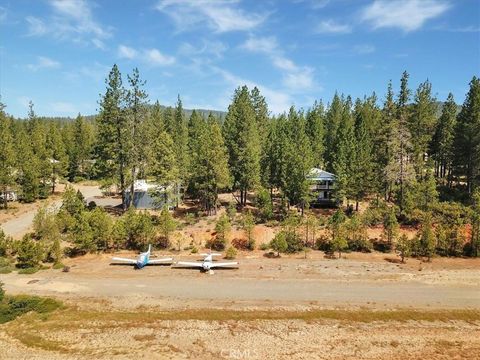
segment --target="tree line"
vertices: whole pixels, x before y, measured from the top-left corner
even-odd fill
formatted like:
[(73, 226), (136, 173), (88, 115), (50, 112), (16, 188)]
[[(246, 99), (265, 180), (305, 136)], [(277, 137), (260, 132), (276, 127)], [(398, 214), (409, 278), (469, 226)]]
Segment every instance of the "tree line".
[(399, 92), (395, 94), (390, 81), (382, 104), (375, 93), (357, 100), (337, 92), (327, 106), (320, 100), (307, 110), (291, 108), (287, 113), (272, 117), (265, 99), (257, 88), (249, 89), (245, 86), (236, 89), (224, 120), (211, 114), (207, 118), (194, 110), (187, 119), (179, 96), (175, 107), (162, 108), (158, 101), (150, 106), (144, 82), (136, 68), (127, 77), (127, 87), (118, 68), (115, 64), (106, 79), (106, 89), (99, 101), (99, 112), (94, 121), (85, 120), (80, 114), (73, 122), (45, 121), (36, 116), (32, 103), (26, 120), (17, 120), (7, 115), (3, 104), (0, 110), (0, 186), (3, 191), (10, 187), (19, 188), (23, 201), (29, 202), (53, 192), (59, 180), (101, 179), (106, 186), (117, 184), (124, 208), (129, 208), (131, 199), (125, 195), (137, 179), (149, 178), (175, 193), (183, 193), (197, 200), (207, 212), (215, 211), (219, 190), (231, 190), (237, 195), (239, 205), (246, 205), (248, 192), (254, 191), (268, 197), (262, 189), (281, 197), (283, 204), (305, 208), (312, 199), (306, 175), (312, 167), (320, 167), (336, 175), (335, 197), (350, 205), (376, 195), (398, 205), (398, 216), (408, 219), (416, 208), (424, 206), (416, 201), (422, 196), (425, 206), (432, 204), (432, 199), (469, 201), (480, 180), (480, 80), (474, 77), (459, 113), (452, 94), (448, 96), (438, 118), (438, 103), (433, 94), (431, 83), (427, 80), (412, 93), (408, 83), (408, 73), (403, 73)]

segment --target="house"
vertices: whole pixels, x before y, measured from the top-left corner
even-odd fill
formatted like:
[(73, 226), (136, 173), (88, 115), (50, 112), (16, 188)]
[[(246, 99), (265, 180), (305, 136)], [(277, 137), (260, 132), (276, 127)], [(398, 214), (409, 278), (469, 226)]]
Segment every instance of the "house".
[(10, 202), (11, 201), (16, 201), (18, 200), (18, 196), (16, 191), (10, 188), (7, 188), (6, 191), (1, 191), (0, 194), (0, 202), (3, 202), (5, 198)]
[(333, 205), (335, 202), (334, 196), (333, 198), (334, 185), (336, 178), (334, 174), (328, 172), (321, 169), (316, 168), (312, 168), (306, 178), (311, 181), (310, 189), (312, 194), (315, 197), (311, 204), (316, 204)]
[[(133, 204), (136, 209), (162, 209), (168, 201), (169, 208), (173, 207), (175, 200), (175, 196), (173, 190), (173, 185), (166, 188), (154, 183), (149, 183), (143, 179), (141, 180), (136, 180), (134, 184), (134, 189)], [(126, 201), (129, 202), (130, 198), (130, 188), (127, 188), (125, 192)]]

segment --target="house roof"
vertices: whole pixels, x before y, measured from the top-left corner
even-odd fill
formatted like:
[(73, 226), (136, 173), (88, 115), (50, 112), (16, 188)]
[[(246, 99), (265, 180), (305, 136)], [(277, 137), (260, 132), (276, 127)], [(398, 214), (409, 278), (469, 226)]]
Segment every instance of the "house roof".
[[(156, 183), (149, 183), (144, 179), (139, 179), (134, 182), (134, 191), (137, 192), (147, 192), (151, 190), (158, 190), (162, 191), (166, 188)], [(130, 187), (127, 187), (129, 188), (125, 189), (126, 192), (130, 192)]]
[(318, 168), (312, 168), (307, 176), (308, 179), (313, 180), (323, 181), (326, 180), (335, 180), (335, 175), (333, 174)]

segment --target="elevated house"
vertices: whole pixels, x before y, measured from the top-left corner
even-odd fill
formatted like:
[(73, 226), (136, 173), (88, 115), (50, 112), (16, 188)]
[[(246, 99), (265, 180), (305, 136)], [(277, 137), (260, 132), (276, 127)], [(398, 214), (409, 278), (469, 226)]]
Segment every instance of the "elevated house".
[(336, 178), (334, 174), (328, 172), (318, 168), (312, 168), (306, 178), (311, 181), (310, 189), (314, 199), (313, 198), (312, 204), (323, 205), (335, 205), (335, 200), (333, 196), (335, 182)]

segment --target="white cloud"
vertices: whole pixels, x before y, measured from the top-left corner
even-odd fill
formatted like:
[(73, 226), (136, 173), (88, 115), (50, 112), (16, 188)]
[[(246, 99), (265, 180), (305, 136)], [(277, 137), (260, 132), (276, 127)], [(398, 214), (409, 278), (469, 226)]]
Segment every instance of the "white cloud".
[(103, 41), (97, 38), (94, 38), (91, 40), (93, 45), (99, 49), (104, 50), (105, 50), (106, 47)]
[(53, 12), (48, 18), (42, 19), (32, 16), (28, 16), (24, 19), (28, 22), (28, 29), (27, 36), (38, 36), (49, 35), (62, 40), (67, 39), (79, 43), (89, 43), (100, 49), (105, 49), (104, 40), (112, 37), (112, 31), (110, 27), (105, 27), (95, 20), (89, 3), (85, 0), (48, 0)]
[(171, 65), (175, 63), (175, 59), (174, 57), (162, 54), (158, 49), (147, 49), (149, 50), (145, 50), (144, 54), (146, 55), (146, 59), (148, 63), (154, 66), (164, 66)]
[(275, 37), (250, 37), (241, 47), (249, 51), (254, 52), (261, 52), (269, 54), (277, 51), (278, 45)]
[(361, 15), (362, 20), (370, 23), (374, 29), (385, 28), (399, 28), (406, 32), (408, 32), (420, 29), (427, 20), (434, 18), (442, 14), (451, 7), (447, 2), (438, 0), (376, 0), (371, 4), (364, 8)]
[(143, 61), (152, 66), (166, 66), (173, 65), (176, 60), (173, 56), (165, 55), (155, 48), (140, 50), (140, 51), (130, 47), (121, 44), (118, 48), (118, 56), (121, 58), (125, 58), (131, 60), (135, 60), (137, 59)]
[(197, 46), (193, 45), (190, 43), (183, 43), (179, 48), (179, 53), (186, 56), (201, 55), (213, 55), (218, 58), (221, 58), (226, 50), (229, 49), (227, 45), (220, 41), (212, 41), (203, 39), (202, 44)]
[(42, 20), (32, 16), (28, 16), (27, 15), (26, 20), (28, 24), (28, 31), (27, 36), (40, 36), (46, 34), (48, 30), (46, 26)]
[(74, 104), (67, 102), (53, 102), (52, 104), (51, 102), (49, 107), (56, 115), (71, 116), (75, 116), (78, 112), (76, 107)]
[[(213, 70), (222, 76), (223, 79), (228, 83), (230, 87), (236, 87), (245, 85), (252, 89), (256, 87), (260, 90), (261, 94), (266, 98), (269, 108), (269, 110), (276, 114), (279, 114), (288, 111), (291, 106), (293, 105), (293, 101), (289, 94), (282, 91), (275, 90), (252, 81), (241, 78), (223, 69), (216, 67), (212, 67)], [(227, 100), (224, 105), (224, 108), (228, 106)]]
[(337, 22), (333, 20), (324, 20), (319, 23), (316, 28), (316, 32), (321, 33), (342, 34), (350, 33), (352, 31), (352, 27), (350, 25), (346, 24), (342, 24)]
[(160, 0), (157, 4), (156, 9), (166, 14), (172, 18), (178, 29), (185, 30), (203, 23), (212, 29), (217, 32), (242, 31), (252, 30), (264, 22), (267, 16), (255, 13), (248, 13), (237, 7), (238, 1), (234, 0)]
[(293, 3), (297, 4), (298, 3), (304, 3), (308, 4), (309, 7), (315, 10), (321, 9), (327, 6), (330, 2), (330, 0), (293, 0)]
[(118, 50), (118, 56), (121, 58), (134, 59), (138, 54), (138, 52), (134, 49), (130, 47), (123, 45), (119, 45)]
[(353, 51), (358, 54), (369, 54), (375, 52), (376, 48), (372, 45), (366, 44), (360, 44), (362, 45), (358, 45), (354, 46)]
[(313, 69), (309, 68), (305, 68), (301, 72), (289, 73), (284, 76), (284, 84), (291, 89), (299, 90), (308, 89), (312, 88), (314, 86), (313, 79)]
[(28, 64), (27, 67), (29, 70), (36, 71), (42, 69), (48, 69), (59, 68), (61, 64), (59, 62), (44, 56), (38, 56), (37, 58), (37, 62), (33, 64)]
[(476, 26), (469, 25), (471, 26), (468, 26), (460, 28), (453, 28), (448, 30), (448, 31), (453, 32), (469, 33), (474, 32), (480, 32), (480, 27)]
[(285, 56), (279, 46), (275, 37), (262, 37), (258, 38), (254, 37), (250, 37), (245, 43), (241, 45), (241, 48), (251, 52), (254, 52), (266, 54), (270, 59), (275, 67), (283, 72), (283, 84), (291, 90), (299, 91), (303, 90), (310, 89), (314, 86), (314, 72), (313, 68), (306, 66), (300, 66), (290, 59)]

